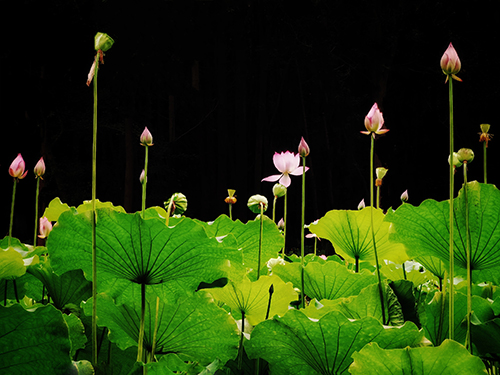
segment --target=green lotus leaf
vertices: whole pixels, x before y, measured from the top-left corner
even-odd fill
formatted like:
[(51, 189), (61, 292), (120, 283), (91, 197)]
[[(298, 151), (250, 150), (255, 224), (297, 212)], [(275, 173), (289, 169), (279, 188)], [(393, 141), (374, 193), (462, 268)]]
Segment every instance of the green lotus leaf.
[[(371, 228), (371, 207), (366, 207), (361, 210), (331, 210), (315, 224), (310, 225), (309, 230), (319, 237), (328, 239), (333, 245), (337, 253), (353, 262), (360, 261), (374, 261), (375, 257), (373, 249), (372, 233)], [(373, 209), (373, 223), (378, 255), (379, 259), (388, 259), (400, 264), (407, 259), (404, 246), (400, 243), (389, 242), (389, 228), (390, 224), (384, 221), (385, 216), (381, 209)]]
[[(412, 257), (427, 256), (434, 256), (440, 259), (448, 268), (449, 260), (449, 201), (438, 202), (429, 198), (417, 207), (407, 204), (402, 205), (394, 212), (389, 212), (386, 217), (386, 221), (393, 224), (390, 237), (391, 241), (404, 244), (408, 250), (408, 255)], [(481, 270), (496, 267), (500, 261), (500, 191), (493, 185), (479, 183), (475, 181), (467, 184), (469, 211), (469, 223), (471, 258), (471, 267), (473, 271)], [(454, 230), (455, 268), (467, 269), (466, 255), (465, 196), (463, 187), (459, 193), (458, 197), (454, 199)]]
[[(256, 270), (258, 265), (259, 240), (260, 234), (260, 220), (256, 220), (250, 221), (245, 224), (238, 220), (234, 221), (225, 215), (221, 215), (215, 221), (208, 223), (198, 221), (205, 229), (210, 237), (219, 237), (231, 234), (235, 237), (239, 248), (243, 250), (243, 264), (246, 269), (251, 269)], [(264, 215), (263, 226), (262, 253), (261, 266), (264, 267), (266, 262), (272, 258), (276, 258), (284, 243), (284, 239), (277, 227), (275, 223)]]
[[(222, 241), (208, 237), (203, 227), (187, 217), (173, 227), (167, 227), (164, 220), (158, 218), (142, 219), (141, 213), (127, 214), (108, 209), (98, 209), (97, 214), (96, 237), (96, 250), (98, 278), (98, 291), (105, 291), (115, 289), (120, 293), (132, 283), (150, 285), (164, 283), (176, 296), (194, 292), (201, 281), (210, 282), (226, 275), (221, 271), (226, 259), (236, 259), (238, 253), (233, 238), (229, 236)], [(70, 212), (64, 212), (59, 218), (58, 223), (53, 229), (47, 241), (52, 267), (57, 274), (62, 274), (70, 270), (82, 269), (89, 280), (92, 273), (92, 237), (90, 211), (75, 215)]]
[(351, 374), (355, 375), (368, 374), (389, 375), (417, 374), (436, 375), (472, 375), (487, 374), (485, 366), (479, 357), (475, 357), (468, 352), (465, 347), (452, 340), (446, 340), (438, 347), (433, 347), (411, 348), (384, 350), (375, 342), (367, 345), (358, 352), (352, 354), (354, 361), (349, 370)]
[[(192, 361), (208, 364), (217, 358), (224, 362), (236, 356), (239, 338), (235, 321), (231, 318), (227, 312), (220, 308), (204, 293), (197, 293), (189, 297), (182, 297), (177, 301), (167, 302), (165, 297), (156, 291), (154, 287), (148, 287), (146, 293), (145, 329), (144, 346), (148, 351), (152, 351), (156, 312), (157, 297), (159, 298), (158, 323), (156, 342), (156, 354), (176, 353), (190, 356)], [(140, 286), (136, 286), (128, 289), (126, 294), (122, 295), (117, 303), (110, 297), (104, 294), (97, 294), (97, 305), (98, 325), (108, 327), (110, 331), (109, 339), (117, 344), (120, 349), (124, 350), (132, 346), (137, 346), (141, 312)], [(83, 305), (85, 314), (92, 315), (92, 299)]]
[(291, 301), (297, 301), (298, 295), (291, 283), (286, 283), (280, 279), (276, 274), (271, 276), (261, 276), (259, 280), (252, 282), (247, 277), (238, 282), (230, 281), (224, 288), (219, 288), (205, 289), (217, 300), (223, 302), (228, 305), (238, 317), (240, 312), (245, 312), (245, 318), (254, 326), (265, 320), (269, 303), (271, 286), (274, 288), (271, 296), (271, 301), (269, 313), (269, 317), (276, 315), (282, 316), (287, 312)]
[(17, 304), (9, 307), (0, 306), (0, 373), (5, 374), (66, 374), (72, 366), (70, 355), (70, 341), (68, 335), (68, 327), (60, 311), (50, 305), (37, 307), (31, 312)]
[(423, 265), (425, 269), (429, 271), (439, 279), (442, 280), (444, 279), (445, 273), (447, 270), (445, 265), (441, 259), (434, 256), (418, 256), (413, 259)]
[(26, 270), (26, 266), (24, 265), (24, 261), (22, 255), (12, 247), (5, 250), (0, 248), (0, 279), (11, 279), (19, 277), (25, 274)]
[(428, 281), (425, 274), (416, 269), (412, 269), (410, 270), (406, 269), (406, 275), (403, 271), (402, 265), (397, 265), (393, 263), (389, 263), (382, 266), (381, 269), (382, 274), (389, 279), (394, 281), (399, 280), (407, 280), (412, 282), (416, 286), (420, 285)]
[(65, 320), (69, 330), (69, 336), (71, 344), (71, 350), (70, 354), (72, 358), (76, 354), (77, 350), (85, 348), (85, 345), (87, 341), (87, 337), (85, 335), (85, 329), (83, 324), (81, 320), (74, 314), (62, 314)]
[(74, 207), (72, 208), (68, 205), (62, 202), (59, 197), (57, 197), (53, 199), (52, 200), (46, 208), (42, 216), (42, 217), (46, 217), (49, 221), (53, 222), (58, 220), (59, 216), (64, 212), (72, 210), (76, 212), (76, 210)]
[(474, 344), (478, 350), (481, 355), (492, 354), (490, 355), (498, 356), (500, 353), (500, 318), (496, 318), (483, 322), (473, 319), (471, 327), (472, 331), (471, 336)]
[[(362, 289), (369, 285), (377, 283), (377, 279), (375, 275), (367, 272), (355, 273), (349, 270), (343, 265), (334, 261), (327, 261), (322, 264), (317, 262), (310, 262), (305, 266), (304, 273), (304, 283), (305, 293), (308, 297), (318, 299), (316, 300), (329, 299), (331, 300), (343, 297), (358, 295)], [(276, 265), (273, 269), (273, 274), (276, 274), (286, 281), (292, 282), (294, 286), (300, 288), (301, 284), (300, 279), (300, 272), (301, 264), (296, 262), (283, 265)]]
[(245, 342), (245, 349), (250, 358), (262, 358), (269, 362), (271, 373), (277, 375), (286, 374), (303, 375), (326, 374), (348, 374), (348, 369), (352, 362), (351, 355), (362, 348), (370, 342), (377, 342), (383, 348), (400, 348), (420, 342), (422, 335), (413, 323), (408, 323), (400, 328), (393, 327), (385, 328), (376, 320), (370, 317), (359, 320), (351, 321), (339, 312), (334, 311), (317, 320), (312, 320), (299, 310), (291, 310), (284, 316), (265, 321), (256, 326), (252, 332), (251, 339)]

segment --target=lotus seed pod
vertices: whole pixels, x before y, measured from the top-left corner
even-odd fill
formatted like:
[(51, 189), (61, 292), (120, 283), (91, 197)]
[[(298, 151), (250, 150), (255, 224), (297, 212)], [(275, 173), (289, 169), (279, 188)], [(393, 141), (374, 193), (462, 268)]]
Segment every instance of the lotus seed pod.
[(95, 36), (94, 42), (95, 44), (95, 49), (96, 51), (101, 50), (105, 52), (111, 48), (114, 43), (114, 40), (108, 35), (104, 33), (98, 32)]
[(274, 196), (279, 198), (284, 196), (286, 194), (287, 190), (287, 189), (285, 186), (278, 183), (273, 186), (273, 194)]
[[(456, 152), (454, 152), (453, 155), (453, 166), (456, 168), (461, 167), (463, 163), (459, 161), (458, 156)], [(450, 164), (450, 156), (448, 159), (448, 163)]]
[(471, 149), (463, 148), (457, 152), (457, 157), (459, 161), (460, 162), (465, 163), (469, 163), (473, 161), (474, 157), (474, 153)]

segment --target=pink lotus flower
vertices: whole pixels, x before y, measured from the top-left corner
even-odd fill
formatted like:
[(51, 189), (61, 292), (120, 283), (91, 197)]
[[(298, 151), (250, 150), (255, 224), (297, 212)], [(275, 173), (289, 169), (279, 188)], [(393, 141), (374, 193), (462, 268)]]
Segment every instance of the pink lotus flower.
[(308, 145), (305, 141), (303, 137), (302, 137), (298, 147), (298, 152), (301, 157), (306, 157), (309, 155), (310, 151), (310, 149)]
[(375, 134), (384, 134), (390, 130), (388, 129), (382, 129), (383, 123), (384, 125), (384, 120), (382, 114), (379, 109), (377, 103), (374, 104), (368, 114), (365, 118), (364, 124), (367, 131), (361, 131), (361, 133), (375, 137)]
[(38, 237), (43, 239), (47, 237), (52, 229), (52, 223), (45, 217), (41, 217), (39, 223), (39, 233), (40, 233)]
[(146, 126), (143, 132), (140, 137), (140, 141), (141, 145), (148, 146), (152, 146), (153, 144), (153, 139), (152, 135)]
[(41, 178), (45, 173), (45, 169), (46, 169), (43, 157), (41, 157), (39, 161), (37, 163), (34, 169), (34, 171), (36, 178), (40, 177)]
[(457, 53), (451, 42), (443, 55), (441, 59), (440, 64), (444, 74), (448, 75), (447, 76), (445, 83), (447, 82), (450, 75), (454, 79), (458, 81), (463, 81), (455, 75), (460, 71), (461, 67), (461, 63)]
[(20, 153), (18, 155), (11, 164), (9, 168), (9, 174), (13, 177), (18, 179), (22, 179), (26, 176), (27, 172), (26, 170), (25, 172), (25, 163)]
[[(281, 174), (277, 175), (272, 175), (265, 178), (260, 181), (265, 181), (274, 182), (279, 180), (280, 184), (288, 188), (291, 183), (290, 174), (293, 175), (298, 176), (303, 174), (303, 167), (300, 167), (300, 154), (295, 154), (287, 151), (280, 154), (276, 152), (273, 157), (273, 161), (275, 166)], [(305, 169), (306, 171), (310, 168), (306, 167)]]

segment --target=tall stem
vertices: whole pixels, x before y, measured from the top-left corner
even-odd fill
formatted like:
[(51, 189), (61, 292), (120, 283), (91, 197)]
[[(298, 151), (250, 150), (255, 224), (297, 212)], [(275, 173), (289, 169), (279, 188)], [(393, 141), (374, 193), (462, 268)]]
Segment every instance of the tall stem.
[(155, 321), (153, 337), (152, 348), (151, 353), (151, 357), (150, 362), (154, 362), (155, 358), (156, 344), (157, 335), (158, 327), (159, 307), (159, 304), (160, 300), (158, 296), (157, 295), (156, 304)]
[(483, 160), (484, 178), (484, 183), (487, 184), (487, 151), (486, 142), (487, 141), (483, 142)]
[(143, 281), (143, 283), (141, 283), (141, 313), (140, 326), (138, 344), (138, 349), (137, 362), (142, 362), (143, 358), (143, 347), (145, 328), (145, 320), (146, 298), (146, 285)]
[(287, 202), (288, 192), (286, 192), (284, 196), (284, 221), (283, 234), (284, 240), (282, 252), (282, 255), (284, 258), (285, 254), (286, 236), (287, 220)]
[(272, 219), (273, 222), (275, 222), (275, 214), (276, 206), (277, 198), (279, 197), (275, 196), (274, 195), (273, 204)]
[(257, 276), (257, 280), (259, 280), (260, 276), (261, 264), (262, 248), (263, 230), (264, 205), (261, 202), (260, 207), (260, 230), (259, 243), (258, 262)]
[(454, 154), (453, 105), (453, 89), (452, 84), (453, 80), (452, 77), (448, 77), (449, 85), (449, 103), (450, 125), (449, 129), (450, 137), (449, 143), (450, 147), (450, 158), (449, 181), (449, 224), (449, 278), (450, 282), (449, 289), (449, 338), (454, 339), (454, 239), (453, 235), (454, 229), (454, 204), (453, 200), (454, 194), (454, 166), (453, 162)]
[(146, 186), (147, 182), (148, 162), (148, 145), (144, 145), (145, 149), (145, 159), (144, 174), (144, 178), (142, 186), (142, 217), (144, 220), (144, 215), (146, 204)]
[(97, 82), (99, 66), (99, 51), (95, 57), (95, 71), (93, 81), (94, 110), (93, 115), (93, 135), (92, 158), (92, 213), (91, 217), (92, 235), (92, 295), (93, 299), (92, 310), (92, 360), (93, 366), (97, 364), (98, 347), (97, 332), (97, 303), (96, 299), (97, 291), (97, 278), (96, 255), (96, 167), (97, 145)]
[(465, 347), (472, 353), (471, 332), (471, 325), (472, 303), (472, 285), (471, 262), (470, 240), (469, 227), (469, 209), (468, 204), (467, 181), (467, 163), (465, 160), (463, 164), (464, 176), (464, 187), (465, 209), (466, 240), (467, 273), (467, 331), (465, 343)]
[(385, 313), (384, 291), (383, 290), (380, 272), (379, 263), (376, 245), (374, 226), (374, 220), (373, 216), (374, 208), (374, 170), (373, 166), (374, 150), (374, 138), (375, 137), (371, 136), (370, 162), (370, 196), (371, 228), (372, 239), (373, 245), (376, 265), (376, 269), (378, 281), (379, 292), (381, 304), (382, 314), (382, 320), (383, 324), (387, 324)]
[(9, 231), (8, 244), (9, 248), (11, 246), (11, 242), (13, 225), (14, 209), (15, 203), (16, 187), (18, 179), (16, 178), (14, 178), (13, 190), (11, 204), (11, 211), (10, 220)]
[(305, 209), (305, 187), (306, 157), (302, 156), (302, 194), (301, 217), (301, 296), (302, 296), (301, 300), (301, 304), (302, 308), (305, 308), (305, 291), (304, 286), (305, 288), (304, 275), (305, 270), (304, 259), (305, 255), (304, 242), (304, 237)]
[(39, 193), (40, 177), (37, 177), (37, 181), (35, 199), (35, 218), (34, 235), (33, 246), (36, 247), (37, 242), (38, 222), (38, 209)]

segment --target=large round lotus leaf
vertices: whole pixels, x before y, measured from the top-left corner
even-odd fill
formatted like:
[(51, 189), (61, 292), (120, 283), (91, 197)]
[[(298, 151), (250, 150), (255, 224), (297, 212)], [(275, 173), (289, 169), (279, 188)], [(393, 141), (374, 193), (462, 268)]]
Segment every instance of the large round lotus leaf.
[[(361, 210), (331, 210), (322, 218), (316, 223), (310, 225), (309, 230), (321, 238), (325, 238), (331, 241), (337, 253), (353, 262), (357, 259), (360, 261), (375, 261), (375, 256), (372, 239), (371, 220), (371, 207), (367, 207)], [(398, 243), (389, 242), (389, 228), (390, 224), (384, 221), (385, 216), (381, 209), (373, 209), (373, 225), (378, 255), (379, 259), (387, 259), (397, 263), (401, 263), (407, 259), (405, 248), (402, 244)]]
[[(128, 214), (108, 209), (98, 209), (97, 214), (96, 237), (96, 249), (98, 280), (98, 291), (106, 291), (122, 282), (150, 285), (164, 283), (170, 288), (172, 293), (184, 294), (196, 290), (200, 282), (211, 282), (225, 275), (221, 270), (225, 259), (237, 257), (238, 251), (232, 246), (227, 246), (225, 242), (231, 242), (232, 236), (221, 242), (215, 238), (209, 238), (202, 226), (190, 219), (185, 218), (173, 227), (167, 227), (164, 220), (158, 218), (142, 219), (140, 213)], [(54, 271), (59, 274), (76, 269), (82, 269), (88, 280), (92, 276), (92, 244), (91, 211), (75, 215), (71, 212), (64, 212), (60, 216), (47, 241), (47, 246)]]
[(51, 305), (41, 306), (31, 312), (26, 310), (21, 305), (17, 304), (9, 307), (0, 306), (0, 374), (66, 374), (72, 366), (70, 355), (70, 340), (68, 336), (68, 327), (61, 313)]
[(245, 349), (250, 358), (262, 358), (269, 362), (271, 373), (275, 375), (285, 375), (348, 374), (348, 369), (352, 362), (352, 354), (362, 348), (370, 342), (377, 342), (382, 348), (402, 348), (412, 345), (422, 337), (414, 323), (407, 323), (400, 328), (393, 327), (385, 328), (377, 320), (370, 318), (352, 321), (336, 311), (330, 313), (315, 321), (312, 320), (299, 310), (290, 310), (284, 317), (265, 321), (256, 326), (252, 332), (251, 339), (245, 342)]
[(465, 347), (452, 340), (446, 340), (438, 347), (432, 347), (410, 348), (386, 350), (382, 349), (376, 342), (368, 344), (358, 352), (353, 353), (354, 363), (349, 367), (350, 374), (357, 375), (373, 374), (382, 375), (424, 374), (427, 375), (472, 375), (487, 374), (485, 367), (481, 359), (470, 354)]
[[(440, 259), (448, 266), (449, 262), (449, 201), (438, 202), (430, 199), (416, 207), (409, 204), (403, 204), (394, 212), (389, 212), (386, 217), (386, 221), (392, 224), (390, 239), (395, 242), (404, 244), (408, 250), (408, 254), (412, 257), (427, 256), (434, 256)], [(479, 183), (475, 181), (467, 184), (471, 260), (471, 267), (473, 271), (487, 269), (496, 267), (500, 261), (500, 191), (493, 185)], [(467, 269), (466, 253), (465, 196), (463, 187), (459, 193), (458, 197), (454, 199), (454, 246), (455, 268)]]

